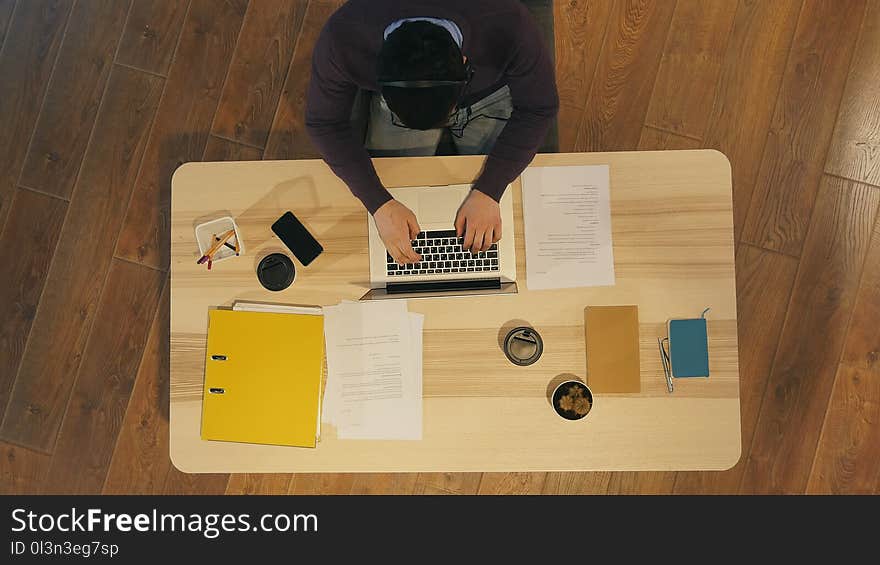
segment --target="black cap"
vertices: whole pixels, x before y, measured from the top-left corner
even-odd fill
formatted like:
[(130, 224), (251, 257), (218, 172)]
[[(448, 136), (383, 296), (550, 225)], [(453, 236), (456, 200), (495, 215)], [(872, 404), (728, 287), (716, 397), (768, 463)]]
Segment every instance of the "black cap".
[(290, 258), (281, 253), (272, 253), (263, 258), (258, 265), (257, 270), (257, 275), (260, 282), (264, 288), (273, 291), (280, 291), (286, 289), (293, 281), (295, 277), (295, 268), (293, 263)]
[(504, 351), (508, 359), (516, 365), (525, 366), (533, 364), (541, 357), (543, 349), (543, 343), (541, 337), (533, 328), (525, 327), (517, 327), (510, 331), (507, 335), (504, 341)]

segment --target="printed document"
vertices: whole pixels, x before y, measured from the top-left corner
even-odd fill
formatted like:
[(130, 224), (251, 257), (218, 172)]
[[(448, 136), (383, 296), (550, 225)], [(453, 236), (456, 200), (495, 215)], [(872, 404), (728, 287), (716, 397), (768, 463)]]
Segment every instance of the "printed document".
[(324, 308), (327, 358), (327, 380), (323, 404), (324, 422), (336, 425), (338, 439), (383, 439), (416, 440), (422, 438), (422, 341), (423, 315), (408, 313), (405, 301), (390, 300), (374, 302), (348, 302)]
[(523, 210), (525, 233), (527, 284), (528, 290), (614, 285), (615, 281), (611, 227), (609, 183), (609, 169), (607, 165), (594, 166), (529, 167), (522, 173)]

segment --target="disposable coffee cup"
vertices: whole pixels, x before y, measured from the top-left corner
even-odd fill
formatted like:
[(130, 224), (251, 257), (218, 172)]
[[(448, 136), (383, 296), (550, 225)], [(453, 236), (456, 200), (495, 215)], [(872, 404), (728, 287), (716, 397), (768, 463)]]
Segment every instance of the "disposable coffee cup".
[(592, 408), (593, 402), (593, 396), (591, 391), (586, 384), (578, 380), (566, 380), (559, 384), (555, 389), (552, 396), (552, 406), (558, 415), (567, 420), (579, 420), (588, 415)]
[(534, 328), (523, 326), (512, 329), (506, 336), (503, 343), (503, 351), (510, 362), (519, 366), (528, 366), (538, 361), (542, 355), (543, 349), (543, 342), (539, 333)]
[(295, 280), (296, 272), (295, 267), (290, 258), (281, 253), (272, 253), (263, 258), (258, 265), (257, 270), (257, 276), (262, 286), (268, 290), (277, 292), (288, 288)]

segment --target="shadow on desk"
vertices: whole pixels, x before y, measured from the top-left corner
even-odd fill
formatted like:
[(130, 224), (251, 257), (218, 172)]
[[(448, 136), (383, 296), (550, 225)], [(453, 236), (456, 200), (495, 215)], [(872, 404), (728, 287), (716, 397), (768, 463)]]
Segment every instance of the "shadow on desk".
[[(331, 206), (321, 206), (317, 188), (312, 178), (307, 176), (302, 176), (279, 183), (247, 209), (237, 215), (227, 209), (215, 209), (198, 217), (193, 220), (193, 229), (199, 224), (223, 216), (232, 216), (242, 229), (242, 237), (248, 254), (253, 256), (253, 270), (267, 253), (280, 252), (288, 255), (292, 254), (271, 231), (271, 226), (277, 219), (277, 210), (291, 210), (325, 248), (328, 234), (336, 233), (340, 227), (366, 217), (366, 212), (347, 214), (328, 227), (318, 228), (311, 219), (332, 216)], [(343, 255), (324, 252), (321, 257), (322, 268), (331, 268)], [(295, 199), (288, 197), (296, 192), (298, 205), (294, 211), (289, 204)], [(193, 260), (198, 259), (198, 250), (193, 248)], [(368, 250), (365, 241), (364, 252)], [(252, 229), (257, 225), (260, 229)]]

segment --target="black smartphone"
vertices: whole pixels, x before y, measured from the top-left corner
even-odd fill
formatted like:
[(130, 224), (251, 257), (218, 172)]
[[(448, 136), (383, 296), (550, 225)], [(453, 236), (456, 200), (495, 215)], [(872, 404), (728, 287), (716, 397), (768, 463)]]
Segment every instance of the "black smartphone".
[(288, 211), (271, 225), (271, 229), (290, 250), (303, 266), (309, 265), (324, 249), (296, 217), (292, 212)]

